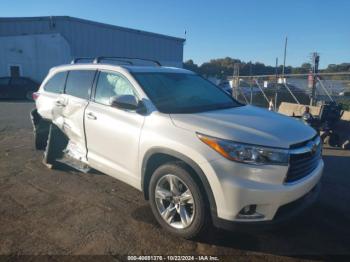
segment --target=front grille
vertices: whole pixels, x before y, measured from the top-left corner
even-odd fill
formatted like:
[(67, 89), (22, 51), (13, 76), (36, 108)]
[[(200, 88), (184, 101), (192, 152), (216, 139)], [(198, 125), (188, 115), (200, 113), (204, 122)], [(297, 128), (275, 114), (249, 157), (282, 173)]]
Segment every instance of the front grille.
[(322, 146), (319, 141), (319, 138), (314, 139), (309, 142), (318, 143), (316, 150), (312, 152), (312, 148), (307, 145), (302, 148), (296, 148), (295, 150), (291, 150), (289, 168), (285, 181), (288, 183), (296, 181), (310, 174), (314, 170), (315, 170), (318, 165), (322, 152)]

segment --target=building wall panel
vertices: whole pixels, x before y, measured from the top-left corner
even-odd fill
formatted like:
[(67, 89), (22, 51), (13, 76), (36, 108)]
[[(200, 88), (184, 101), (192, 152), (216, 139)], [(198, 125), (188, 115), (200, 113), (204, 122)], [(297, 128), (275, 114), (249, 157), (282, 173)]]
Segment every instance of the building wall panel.
[(71, 58), (76, 57), (115, 56), (122, 56), (146, 58), (159, 60), (164, 65), (182, 67), (184, 39), (178, 38), (125, 28), (103, 24), (85, 20), (69, 17), (39, 17), (35, 18), (0, 18), (0, 37), (9, 36), (33, 35), (48, 34), (59, 34), (69, 45)]

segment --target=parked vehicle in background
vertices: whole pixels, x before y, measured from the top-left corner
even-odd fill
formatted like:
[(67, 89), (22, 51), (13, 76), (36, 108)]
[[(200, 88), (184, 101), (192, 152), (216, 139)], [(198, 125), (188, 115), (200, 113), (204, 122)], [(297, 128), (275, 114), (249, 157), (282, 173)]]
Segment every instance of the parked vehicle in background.
[(143, 192), (145, 199), (149, 200), (155, 218), (169, 232), (185, 238), (192, 238), (203, 232), (212, 222), (215, 226), (227, 229), (282, 221), (298, 213), (316, 200), (319, 190), (319, 181), (323, 172), (322, 144), (315, 130), (295, 119), (252, 106), (239, 103), (219, 87), (188, 70), (158, 66), (117, 65), (109, 63), (101, 63), (96, 58), (94, 63), (64, 65), (52, 69), (35, 95), (37, 108), (32, 113), (37, 148), (46, 150), (44, 158), (48, 166), (54, 166), (56, 162), (64, 163), (84, 171), (91, 167), (127, 183)]
[(344, 90), (340, 92), (339, 95), (340, 96), (349, 96), (350, 98), (350, 91), (346, 91)]
[(32, 100), (32, 94), (36, 91), (37, 91), (40, 85), (40, 84), (27, 77), (1, 77), (0, 80), (0, 98), (13, 99), (25, 99)]

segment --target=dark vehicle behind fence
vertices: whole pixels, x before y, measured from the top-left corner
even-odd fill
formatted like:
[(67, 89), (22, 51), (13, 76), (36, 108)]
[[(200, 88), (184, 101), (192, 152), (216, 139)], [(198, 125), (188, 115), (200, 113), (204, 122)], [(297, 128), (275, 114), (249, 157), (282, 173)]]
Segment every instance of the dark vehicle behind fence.
[(29, 78), (23, 77), (0, 77), (0, 98), (19, 99), (26, 99), (31, 100), (33, 92), (37, 91), (39, 86), (39, 84)]

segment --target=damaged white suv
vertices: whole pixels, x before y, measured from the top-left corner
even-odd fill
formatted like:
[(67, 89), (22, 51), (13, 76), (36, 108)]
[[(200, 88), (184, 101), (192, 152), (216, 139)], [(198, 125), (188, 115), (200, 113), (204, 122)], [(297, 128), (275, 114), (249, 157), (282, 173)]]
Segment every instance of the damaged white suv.
[(125, 63), (119, 64), (98, 58), (92, 63), (65, 65), (53, 68), (43, 82), (38, 92), (34, 94), (36, 108), (32, 113), (37, 149), (45, 149), (44, 163), (54, 166), (58, 163), (64, 163), (85, 172), (92, 168), (116, 178), (140, 190), (149, 201), (155, 217), (160, 224), (169, 231), (184, 238), (192, 238), (205, 230), (210, 223), (226, 229), (263, 224), (277, 223), (298, 213), (316, 199), (324, 164), (321, 157), (322, 147), (319, 137), (313, 129), (297, 120), (253, 106), (240, 104), (215, 85), (188, 70), (158, 66), (137, 66)]

